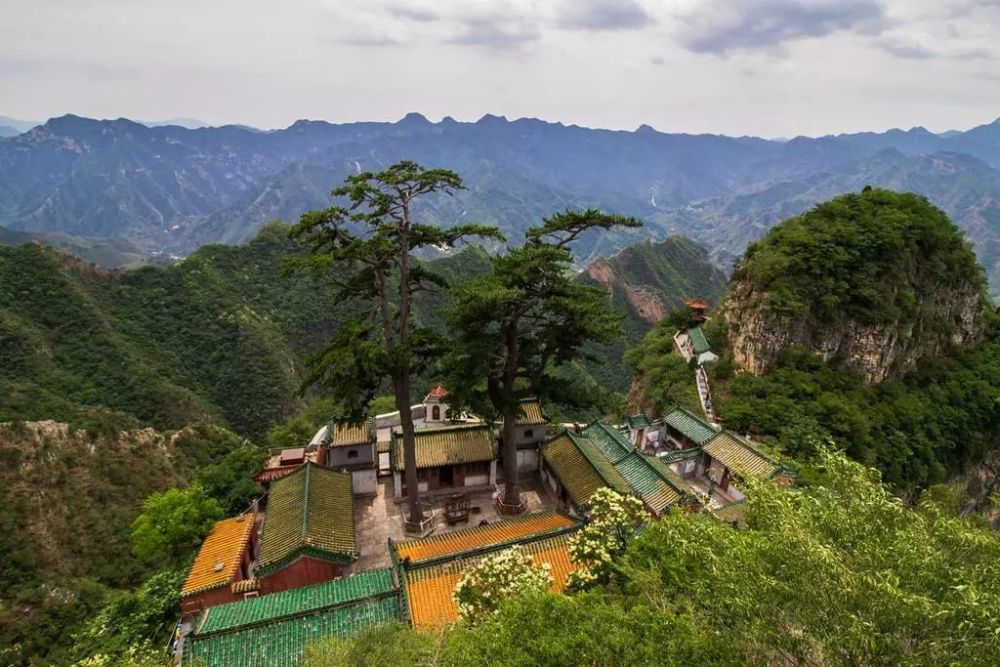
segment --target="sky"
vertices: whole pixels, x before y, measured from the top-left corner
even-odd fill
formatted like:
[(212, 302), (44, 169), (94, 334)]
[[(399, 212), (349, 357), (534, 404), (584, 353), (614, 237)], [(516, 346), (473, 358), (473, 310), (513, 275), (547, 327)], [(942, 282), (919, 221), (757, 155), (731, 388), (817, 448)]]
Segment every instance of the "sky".
[(91, 117), (154, 120), (192, 116), (212, 124), (239, 123), (265, 128), (285, 127), (301, 117), (332, 121), (395, 120), (414, 110), (435, 121), (445, 116), (468, 122), (488, 113), (626, 130), (646, 123), (661, 131), (780, 137), (924, 126), (933, 131), (965, 129), (1000, 117), (1000, 0), (169, 0), (0, 0), (0, 114), (33, 121), (70, 113)]

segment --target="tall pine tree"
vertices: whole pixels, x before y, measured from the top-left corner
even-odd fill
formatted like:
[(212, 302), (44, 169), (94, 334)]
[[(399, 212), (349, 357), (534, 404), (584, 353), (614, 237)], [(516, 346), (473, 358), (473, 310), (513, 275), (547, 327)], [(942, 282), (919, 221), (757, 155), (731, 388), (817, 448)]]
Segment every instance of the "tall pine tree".
[(502, 458), (505, 483), (503, 501), (506, 505), (521, 506), (514, 432), (518, 417), (522, 415), (522, 403), (526, 398), (559, 399), (573, 394), (558, 374), (558, 367), (584, 356), (583, 347), (589, 342), (610, 342), (620, 331), (621, 317), (606, 305), (606, 295), (598, 288), (579, 284), (573, 279), (571, 245), (580, 235), (592, 230), (641, 226), (639, 220), (590, 209), (580, 212), (567, 211), (544, 219), (542, 225), (528, 230), (525, 244), (493, 259), (493, 271), (454, 290), (448, 313), (452, 349), (447, 361), (449, 384), (456, 401), (464, 404), (485, 417), (502, 420)]
[(413, 255), (424, 247), (450, 247), (469, 236), (503, 238), (495, 228), (473, 224), (444, 229), (414, 221), (413, 205), (418, 198), (431, 193), (452, 194), (463, 187), (459, 175), (445, 169), (427, 169), (411, 161), (402, 161), (380, 172), (363, 172), (346, 178), (344, 185), (334, 190), (332, 196), (346, 199), (348, 204), (305, 213), (290, 233), (305, 243), (313, 254), (296, 261), (327, 274), (344, 297), (362, 305), (364, 314), (341, 324), (328, 345), (313, 356), (306, 386), (319, 383), (327, 387), (342, 406), (346, 420), (361, 421), (383, 381), (391, 381), (396, 406), (400, 413), (409, 522), (416, 523), (423, 519), (419, 504), (413, 417), (411, 411), (411, 379), (436, 358), (441, 349), (439, 335), (415, 320), (414, 303), (420, 292), (432, 284), (444, 285), (443, 279), (426, 270)]

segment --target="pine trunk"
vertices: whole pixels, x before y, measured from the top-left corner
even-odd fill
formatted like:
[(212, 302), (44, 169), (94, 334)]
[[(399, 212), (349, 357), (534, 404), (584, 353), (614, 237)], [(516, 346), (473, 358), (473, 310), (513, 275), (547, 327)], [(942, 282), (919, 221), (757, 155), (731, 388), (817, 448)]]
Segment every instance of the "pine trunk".
[(516, 406), (504, 409), (503, 420), (502, 443), (503, 450), (502, 454), (505, 485), (503, 503), (507, 505), (520, 505), (520, 489), (517, 460), (517, 449), (515, 437), (516, 423), (520, 409)]
[(412, 523), (418, 523), (423, 520), (423, 514), (419, 502), (419, 485), (417, 473), (415, 446), (415, 432), (410, 401), (410, 378), (407, 374), (397, 380), (395, 384), (395, 392), (396, 406), (400, 414), (404, 455), (404, 475), (407, 498), (408, 514), (408, 520)]

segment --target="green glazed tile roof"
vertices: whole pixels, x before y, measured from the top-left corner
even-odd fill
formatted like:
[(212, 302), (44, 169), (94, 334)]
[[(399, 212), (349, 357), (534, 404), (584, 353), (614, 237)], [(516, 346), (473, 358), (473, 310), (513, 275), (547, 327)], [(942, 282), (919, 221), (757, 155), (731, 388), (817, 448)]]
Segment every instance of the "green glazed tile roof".
[(619, 473), (610, 460), (596, 444), (593, 440), (587, 437), (582, 437), (569, 434), (579, 450), (603, 479), (606, 485), (618, 492), (625, 494), (630, 492), (631, 488), (623, 476)]
[(650, 421), (646, 415), (640, 413), (635, 415), (629, 416), (625, 418), (625, 423), (629, 428), (634, 429), (649, 427), (651, 425)]
[(674, 487), (669, 481), (659, 474), (657, 470), (644, 456), (637, 452), (632, 452), (628, 457), (618, 463), (615, 467), (627, 481), (630, 486), (655, 513), (659, 514), (668, 507), (681, 499), (683, 494), (679, 489)]
[(664, 417), (665, 423), (683, 434), (697, 444), (701, 445), (717, 435), (718, 431), (707, 422), (693, 413), (683, 408), (678, 408)]
[(711, 349), (703, 332), (700, 327), (695, 327), (688, 330), (688, 336), (691, 342), (695, 354), (700, 354), (707, 352)]
[(306, 463), (293, 473), (273, 482), (268, 495), (267, 509), (261, 534), (259, 555), (255, 570), (258, 577), (281, 567), (303, 550), (320, 557), (328, 556), (341, 562), (353, 560), (356, 556), (351, 475), (331, 470), (313, 463)]
[[(474, 462), (489, 461), (495, 459), (493, 430), (490, 424), (475, 424), (440, 428), (418, 429), (415, 434), (416, 462), (418, 469)], [(397, 428), (392, 431), (391, 449), (392, 469), (402, 471), (405, 466), (402, 435)]]
[(198, 634), (210, 633), (273, 620), (284, 616), (297, 615), (327, 607), (339, 605), (393, 591), (394, 587), (391, 569), (386, 568), (361, 573), (351, 576), (323, 583), (275, 593), (208, 608), (202, 613), (196, 626)]
[(658, 460), (665, 464), (669, 464), (681, 460), (687, 460), (695, 458), (701, 454), (702, 450), (700, 447), (695, 447), (686, 449), (669, 451), (657, 456)]
[(388, 623), (401, 620), (401, 602), (398, 593), (349, 605), (330, 608), (311, 614), (283, 618), (258, 625), (249, 626), (233, 631), (190, 637), (186, 643), (184, 664), (202, 667), (292, 667), (299, 664), (307, 645), (319, 639), (331, 636), (347, 636)]
[(729, 431), (723, 431), (703, 446), (704, 451), (714, 459), (719, 461), (734, 472), (760, 477), (768, 477), (779, 469), (778, 463), (763, 453), (747, 440)]
[(634, 449), (616, 428), (598, 420), (583, 429), (583, 434), (593, 442), (609, 460), (613, 465), (628, 455)]
[(627, 482), (598, 447), (586, 436), (565, 432), (543, 444), (542, 453), (544, 459), (566, 489), (575, 504), (579, 506), (586, 505), (594, 491), (605, 486), (610, 487), (621, 493), (627, 493), (631, 490)]
[(688, 495), (692, 495), (692, 487), (685, 479), (672, 470), (668, 462), (659, 457), (651, 455), (644, 455), (645, 460), (656, 470), (659, 475), (665, 479), (675, 488)]

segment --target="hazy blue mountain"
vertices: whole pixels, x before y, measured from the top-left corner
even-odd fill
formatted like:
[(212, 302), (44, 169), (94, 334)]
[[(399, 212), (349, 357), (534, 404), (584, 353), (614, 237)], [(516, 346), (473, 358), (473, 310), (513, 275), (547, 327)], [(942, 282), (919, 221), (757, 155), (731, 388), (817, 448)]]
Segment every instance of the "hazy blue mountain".
[(151, 127), (124, 119), (99, 121), (64, 115), (15, 138), (0, 139), (0, 225), (19, 230), (124, 239), (142, 249), (183, 255), (206, 243), (247, 241), (269, 219), (294, 220), (302, 211), (329, 203), (329, 191), (349, 173), (383, 167), (402, 158), (453, 169), (462, 175), (468, 188), (454, 196), (427, 200), (421, 213), (436, 225), (472, 221), (497, 224), (513, 240), (542, 216), (567, 207), (595, 206), (644, 218), (646, 228), (588, 237), (579, 246), (580, 265), (638, 240), (684, 233), (706, 246), (723, 266), (738, 254), (748, 240), (760, 237), (770, 225), (831, 196), (868, 185), (914, 190), (930, 197), (968, 233), (995, 283), (1000, 276), (1000, 121), (961, 132), (934, 134), (922, 128), (784, 140), (662, 133), (643, 125), (633, 132), (590, 129), (530, 119), (514, 120), (488, 115), (475, 122), (430, 122), (419, 114), (409, 114), (396, 123), (368, 122), (341, 124), (301, 120), (282, 130), (262, 132), (236, 126), (190, 129), (174, 125)]
[(211, 127), (211, 124), (194, 118), (177, 118), (155, 121), (137, 121), (148, 127), (177, 126), (189, 129), (197, 129)]
[[(16, 118), (0, 115), (0, 126), (1, 126), (15, 130), (15, 134), (19, 134), (25, 132), (38, 125), (42, 124), (42, 121), (21, 120)], [(8, 135), (0, 135), (1, 136), (10, 136)]]

